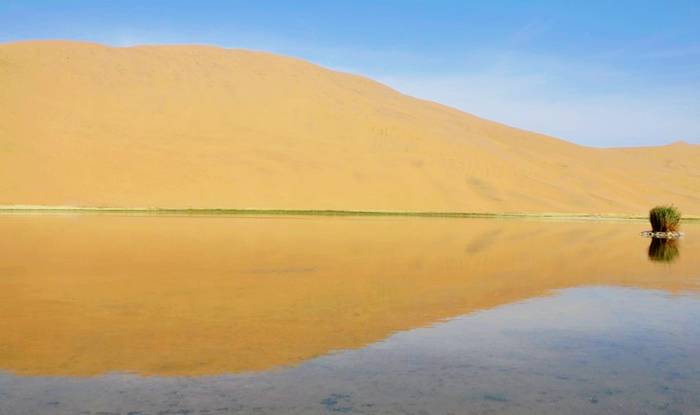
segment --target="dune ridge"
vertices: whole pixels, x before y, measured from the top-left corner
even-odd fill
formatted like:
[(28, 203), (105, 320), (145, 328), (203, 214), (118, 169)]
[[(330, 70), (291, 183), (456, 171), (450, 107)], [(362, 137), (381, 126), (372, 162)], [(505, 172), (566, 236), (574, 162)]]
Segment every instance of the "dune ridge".
[(556, 212), (642, 214), (653, 204), (674, 203), (686, 214), (700, 215), (700, 146), (682, 142), (656, 147), (595, 149), (492, 122), (439, 104), (407, 96), (377, 82), (358, 76), (329, 70), (301, 60), (266, 53), (201, 46), (143, 46), (120, 48), (82, 42), (33, 41), (0, 44), (0, 205), (15, 205), (322, 210), (473, 212)]

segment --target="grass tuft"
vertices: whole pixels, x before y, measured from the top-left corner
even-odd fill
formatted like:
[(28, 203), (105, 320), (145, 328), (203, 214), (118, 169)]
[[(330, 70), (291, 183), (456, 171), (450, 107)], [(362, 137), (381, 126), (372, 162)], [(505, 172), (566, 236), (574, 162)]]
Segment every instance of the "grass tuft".
[(681, 213), (673, 206), (656, 206), (649, 211), (649, 218), (654, 232), (673, 232), (677, 231), (681, 217)]

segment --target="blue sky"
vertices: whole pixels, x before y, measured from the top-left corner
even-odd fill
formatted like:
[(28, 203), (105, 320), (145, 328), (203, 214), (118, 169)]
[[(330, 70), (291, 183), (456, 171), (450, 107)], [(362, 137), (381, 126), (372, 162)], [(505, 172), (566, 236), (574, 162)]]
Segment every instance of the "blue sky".
[(54, 38), (88, 40), (120, 46), (148, 43), (195, 43), (263, 50), (300, 57), (328, 67), (369, 76), (412, 95), (441, 102), (487, 118), (588, 145), (603, 146), (652, 145), (681, 140), (700, 144), (700, 1), (564, 1), (429, 1), (173, 1), (64, 1), (0, 0), (0, 41)]

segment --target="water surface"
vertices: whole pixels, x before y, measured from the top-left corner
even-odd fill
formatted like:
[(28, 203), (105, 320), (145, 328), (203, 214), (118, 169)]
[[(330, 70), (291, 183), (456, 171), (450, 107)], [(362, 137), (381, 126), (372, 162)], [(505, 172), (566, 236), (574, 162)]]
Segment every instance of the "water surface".
[(695, 239), (700, 227), (686, 225), (687, 237), (676, 245), (670, 261), (651, 261), (650, 240), (638, 237), (644, 223), (612, 223), (420, 218), (156, 217), (16, 215), (0, 217), (0, 413), (116, 413), (151, 414), (190, 413), (700, 413), (700, 303), (700, 245)]

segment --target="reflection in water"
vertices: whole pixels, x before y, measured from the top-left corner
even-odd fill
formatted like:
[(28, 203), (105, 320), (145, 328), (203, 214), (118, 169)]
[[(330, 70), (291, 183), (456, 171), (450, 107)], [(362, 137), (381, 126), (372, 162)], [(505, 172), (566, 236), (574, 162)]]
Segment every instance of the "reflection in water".
[[(153, 375), (202, 375), (264, 370), (294, 364), (335, 350), (363, 347), (397, 332), (427, 325), (462, 314), (549, 294), (550, 290), (589, 285), (621, 285), (670, 291), (698, 290), (695, 279), (700, 263), (698, 256), (680, 256), (671, 269), (655, 267), (638, 254), (645, 241), (637, 236), (638, 224), (537, 222), (404, 218), (284, 218), (64, 216), (0, 216), (0, 248), (3, 270), (0, 292), (0, 368), (20, 374), (55, 375), (93, 375), (122, 371)], [(699, 252), (692, 237), (687, 237), (687, 249)]]
[[(0, 397), (0, 413), (129, 413), (203, 413), (252, 412), (258, 407), (262, 413), (385, 412), (448, 412), (468, 405), (475, 410), (520, 413), (525, 406), (535, 413), (557, 413), (621, 407), (683, 411), (697, 404), (691, 392), (700, 379), (700, 334), (697, 329), (699, 280), (700, 256), (679, 255), (670, 267), (653, 266), (643, 254), (646, 241), (638, 237), (638, 224), (391, 218), (280, 218), (63, 216), (0, 216)], [(690, 225), (683, 249), (700, 253)], [(583, 287), (619, 286), (625, 289)]]
[(672, 262), (677, 259), (679, 252), (676, 239), (662, 238), (656, 238), (652, 237), (651, 240), (648, 251), (648, 256), (650, 260), (660, 262)]
[(466, 413), (487, 414), (697, 414), (700, 407), (700, 324), (700, 297), (687, 295), (673, 296), (657, 291), (600, 287), (567, 289), (552, 296), (532, 299), (460, 317), (429, 327), (402, 332), (364, 348), (333, 353), (288, 369), (233, 375), (190, 377), (145, 377), (126, 374), (113, 374), (91, 378), (23, 377), (0, 373), (0, 413), (65, 414), (242, 414), (326, 414), (335, 413), (366, 414), (459, 414)]

